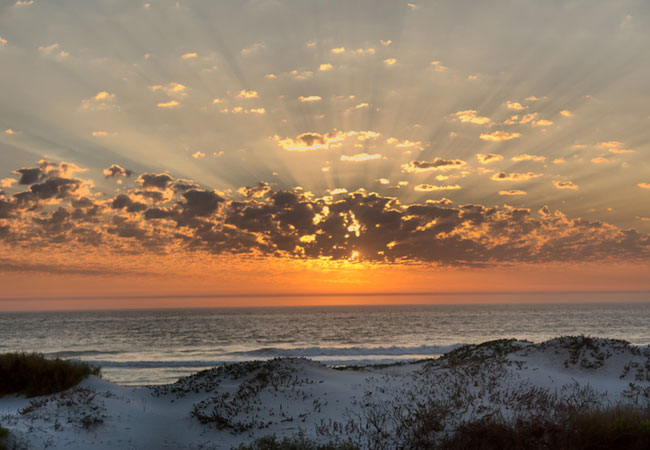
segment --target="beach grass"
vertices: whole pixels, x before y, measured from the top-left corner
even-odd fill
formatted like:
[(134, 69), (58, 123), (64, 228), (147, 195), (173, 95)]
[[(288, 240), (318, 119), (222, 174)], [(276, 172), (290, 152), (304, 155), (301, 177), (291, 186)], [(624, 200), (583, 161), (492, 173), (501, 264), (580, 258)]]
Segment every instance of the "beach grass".
[(83, 362), (71, 361), (59, 359), (49, 359), (38, 353), (31, 353), (22, 352), (0, 354), (0, 397), (7, 395), (23, 395), (30, 397), (52, 394), (66, 390), (76, 385), (86, 377), (92, 375), (100, 376), (100, 368)]
[(339, 444), (335, 443), (318, 443), (312, 440), (306, 438), (302, 435), (298, 435), (292, 439), (286, 437), (280, 440), (274, 435), (269, 435), (257, 439), (249, 444), (241, 444), (231, 450), (359, 450), (359, 447), (351, 443), (343, 443)]

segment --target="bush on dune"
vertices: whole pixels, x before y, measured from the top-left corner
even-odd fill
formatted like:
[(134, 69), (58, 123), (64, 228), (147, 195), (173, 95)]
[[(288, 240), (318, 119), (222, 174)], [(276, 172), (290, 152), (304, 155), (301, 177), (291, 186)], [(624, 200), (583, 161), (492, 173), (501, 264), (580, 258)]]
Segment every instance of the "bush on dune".
[(89, 375), (100, 375), (100, 368), (86, 363), (56, 359), (47, 359), (40, 353), (8, 353), (0, 355), (0, 397), (7, 395), (24, 395), (28, 397), (51, 394), (66, 390), (76, 385)]
[(560, 450), (587, 449), (617, 449), (636, 450), (647, 449), (650, 442), (650, 410), (643, 410), (621, 407), (573, 413), (559, 422), (537, 417), (518, 420), (512, 424), (490, 419), (468, 422), (459, 427), (440, 447), (446, 450), (468, 449), (497, 450), (510, 450), (534, 448), (552, 448)]

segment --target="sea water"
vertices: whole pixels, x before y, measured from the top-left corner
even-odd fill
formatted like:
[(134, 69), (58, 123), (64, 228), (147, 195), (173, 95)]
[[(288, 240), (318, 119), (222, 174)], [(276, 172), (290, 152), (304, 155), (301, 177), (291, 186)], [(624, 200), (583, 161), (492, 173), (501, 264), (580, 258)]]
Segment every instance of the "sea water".
[(650, 303), (574, 304), (419, 305), (187, 309), (0, 313), (0, 353), (14, 351), (41, 352), (47, 356), (88, 361), (101, 366), (104, 378), (125, 385), (159, 384), (172, 382), (182, 376), (227, 362), (287, 357), (307, 357), (330, 365), (375, 364), (435, 357), (460, 345), (511, 337), (538, 342), (562, 335), (586, 335), (623, 339), (637, 345), (650, 345)]

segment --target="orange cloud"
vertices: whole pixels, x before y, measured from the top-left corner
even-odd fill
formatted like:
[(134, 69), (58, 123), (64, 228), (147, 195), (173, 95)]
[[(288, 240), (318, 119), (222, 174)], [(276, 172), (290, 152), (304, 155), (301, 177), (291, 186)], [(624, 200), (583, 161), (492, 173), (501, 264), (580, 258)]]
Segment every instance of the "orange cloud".
[(384, 64), (388, 66), (391, 66), (397, 63), (397, 60), (394, 58), (389, 58), (384, 60)]
[(322, 100), (323, 99), (319, 96), (317, 96), (313, 95), (315, 96), (311, 96), (303, 97), (305, 96), (300, 96), (299, 99), (301, 102), (318, 102)]
[(527, 195), (527, 192), (522, 190), (501, 190), (503, 191), (499, 191), (499, 195), (504, 196), (520, 196)]
[(522, 103), (507, 101), (506, 103), (506, 107), (511, 110), (519, 111), (523, 110), (527, 108), (528, 107), (521, 104)]
[(639, 182), (638, 187), (645, 189), (650, 189), (650, 183), (642, 182), (644, 183), (640, 183)]
[(527, 161), (544, 162), (546, 159), (546, 157), (538, 155), (520, 154), (522, 155), (517, 155), (510, 158), (514, 161), (518, 162), (523, 161)]
[(516, 173), (500, 172), (494, 175), (490, 178), (495, 181), (525, 181), (530, 179), (537, 178), (543, 176), (543, 174), (530, 172), (524, 173)]
[(577, 190), (578, 186), (572, 182), (570, 181), (556, 181), (555, 180), (554, 185), (556, 189), (566, 189)]
[(259, 98), (259, 94), (257, 91), (251, 90), (241, 90), (237, 96), (237, 98), (246, 99), (252, 99)]
[(382, 159), (382, 154), (376, 154), (360, 153), (353, 155), (341, 155), (340, 160), (350, 162), (361, 162), (371, 160)]
[(170, 109), (178, 107), (180, 104), (178, 101), (174, 100), (169, 100), (171, 101), (157, 103), (157, 107), (159, 108), (166, 109)]
[(189, 52), (191, 53), (186, 53), (182, 55), (181, 56), (182, 59), (193, 59), (198, 57), (198, 54), (195, 52)]
[(493, 131), (495, 132), (483, 133), (480, 135), (480, 139), (487, 141), (494, 142), (506, 141), (518, 138), (522, 135), (517, 132)]
[(487, 117), (478, 116), (476, 110), (466, 110), (462, 111), (458, 111), (452, 115), (455, 119), (460, 121), (462, 123), (468, 123), (480, 125), (486, 125), (491, 123), (491, 119)]
[(448, 160), (440, 158), (436, 158), (432, 161), (422, 161), (414, 160), (401, 166), (402, 172), (413, 173), (435, 170), (439, 170), (444, 171), (452, 169), (457, 169), (463, 167), (466, 163), (461, 160)]
[(333, 67), (332, 64), (326, 63), (322, 64), (320, 64), (319, 69), (319, 71), (328, 71), (332, 70)]
[(503, 160), (503, 156), (499, 154), (489, 153), (487, 154), (477, 154), (476, 156), (478, 160), (481, 164), (487, 164), (501, 160)]
[(446, 185), (440, 186), (428, 184), (420, 184), (414, 187), (414, 191), (427, 192), (435, 191), (456, 190), (461, 189), (461, 186), (457, 185)]

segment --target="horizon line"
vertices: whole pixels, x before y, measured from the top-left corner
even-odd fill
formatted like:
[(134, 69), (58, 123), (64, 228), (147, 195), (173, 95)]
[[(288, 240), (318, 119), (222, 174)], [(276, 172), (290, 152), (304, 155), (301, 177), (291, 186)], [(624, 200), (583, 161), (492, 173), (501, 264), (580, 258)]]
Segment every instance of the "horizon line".
[(8, 301), (29, 300), (55, 301), (60, 300), (103, 300), (156, 299), (186, 299), (193, 298), (197, 299), (218, 298), (270, 298), (329, 297), (333, 298), (340, 297), (375, 297), (386, 296), (390, 297), (403, 296), (419, 297), (424, 296), (450, 296), (473, 295), (483, 296), (494, 295), (539, 295), (594, 294), (598, 295), (613, 294), (650, 294), (650, 289), (644, 290), (553, 290), (543, 291), (539, 290), (533, 291), (460, 291), (404, 292), (373, 292), (361, 293), (357, 292), (351, 293), (316, 293), (312, 292), (304, 293), (223, 293), (201, 294), (135, 295), (118, 295), (112, 296), (108, 295), (96, 296), (75, 296), (39, 297), (35, 296), (23, 297), (0, 297), (0, 302)]

